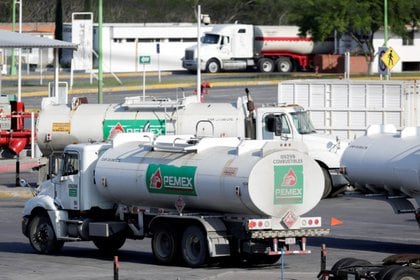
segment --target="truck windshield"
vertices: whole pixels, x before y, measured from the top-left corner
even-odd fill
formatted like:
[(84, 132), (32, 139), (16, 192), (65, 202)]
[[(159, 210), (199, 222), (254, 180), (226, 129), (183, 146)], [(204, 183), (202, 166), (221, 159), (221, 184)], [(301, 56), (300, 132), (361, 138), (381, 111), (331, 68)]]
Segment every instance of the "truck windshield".
[(205, 34), (205, 35), (202, 40), (202, 43), (209, 44), (218, 44), (220, 36), (219, 35), (211, 34)]
[(300, 134), (306, 134), (315, 133), (316, 131), (310, 119), (309, 115), (307, 111), (301, 111), (297, 112), (292, 112), (291, 114), (294, 124), (296, 128)]

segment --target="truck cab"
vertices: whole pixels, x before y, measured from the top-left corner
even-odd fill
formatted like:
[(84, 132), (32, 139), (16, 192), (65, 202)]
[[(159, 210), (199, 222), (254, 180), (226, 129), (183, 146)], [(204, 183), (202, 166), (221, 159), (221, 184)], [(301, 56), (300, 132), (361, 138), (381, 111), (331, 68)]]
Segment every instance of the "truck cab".
[[(240, 59), (248, 58), (252, 58), (253, 54), (253, 46), (254, 30), (252, 25), (234, 24), (236, 25), (229, 24), (231, 25), (217, 25), (210, 32), (206, 32), (204, 36), (201, 39), (200, 52), (201, 70), (211, 73), (215, 73), (220, 72), (221, 69), (228, 70), (235, 70), (246, 69), (247, 63)], [(197, 70), (197, 45), (195, 45), (186, 49), (185, 56), (183, 59), (183, 67), (190, 71)]]
[(347, 146), (347, 142), (341, 142), (338, 138), (328, 135), (317, 133), (313, 125), (309, 116), (309, 112), (299, 105), (283, 105), (281, 106), (261, 107), (256, 110), (255, 117), (256, 139), (268, 140), (289, 139), (298, 140), (304, 142), (308, 147), (309, 155), (318, 162), (322, 169), (325, 179), (325, 189), (323, 197), (327, 197), (348, 184), (344, 177), (339, 173), (340, 161), (341, 156), (344, 150)]

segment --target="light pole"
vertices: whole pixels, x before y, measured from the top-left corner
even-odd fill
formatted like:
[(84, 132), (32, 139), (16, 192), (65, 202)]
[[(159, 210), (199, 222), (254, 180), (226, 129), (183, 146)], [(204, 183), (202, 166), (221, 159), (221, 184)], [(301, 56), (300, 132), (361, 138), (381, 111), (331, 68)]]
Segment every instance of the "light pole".
[(388, 15), (387, 11), (388, 9), (387, 0), (384, 0), (384, 47), (387, 47), (388, 35)]
[(197, 57), (197, 86), (196, 90), (197, 94), (197, 98), (198, 102), (201, 102), (201, 63), (200, 52), (201, 42), (200, 38), (201, 32), (201, 7), (202, 6), (198, 5), (197, 10)]
[(197, 94), (197, 98), (198, 102), (201, 102), (201, 59), (200, 54), (201, 42), (200, 38), (201, 34), (201, 22), (202, 20), (206, 26), (210, 23), (210, 18), (208, 14), (202, 15), (201, 12), (201, 7), (202, 6), (198, 5), (197, 10), (197, 64), (197, 86), (196, 90)]
[[(22, 48), (19, 48), (18, 51), (18, 102), (21, 102), (21, 81), (22, 77), (21, 64), (22, 61), (21, 60)], [(22, 31), (22, 0), (19, 0), (15, 2), (18, 4), (19, 4), (19, 32), (21, 35)]]
[[(386, 48), (387, 47), (388, 35), (388, 11), (387, 13), (388, 7), (387, 0), (384, 0), (384, 45), (382, 45)], [(389, 80), (390, 72), (387, 66), (385, 77), (386, 75), (386, 80)], [(381, 59), (380, 56), (379, 59)]]
[[(15, 52), (13, 47), (11, 50), (11, 58), (10, 75), (16, 75), (15, 60)], [(16, 0), (13, 0), (12, 13), (12, 32), (15, 32), (16, 16)]]
[(98, 68), (98, 104), (102, 104), (103, 102), (103, 96), (102, 92), (103, 82), (103, 76), (102, 61), (103, 57), (102, 42), (102, 20), (103, 22), (102, 15), (102, 0), (99, 0), (98, 17)]

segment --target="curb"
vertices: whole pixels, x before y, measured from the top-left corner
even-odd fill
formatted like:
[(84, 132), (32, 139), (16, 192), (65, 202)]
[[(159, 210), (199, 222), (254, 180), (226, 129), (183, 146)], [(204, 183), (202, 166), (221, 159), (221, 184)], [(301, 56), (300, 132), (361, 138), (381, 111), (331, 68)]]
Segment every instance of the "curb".
[[(279, 83), (279, 80), (269, 80), (265, 81), (256, 81), (226, 82), (212, 82), (210, 83), (212, 87), (225, 87), (240, 86), (263, 85), (274, 85)], [(193, 82), (186, 82), (184, 83), (178, 83), (160, 84), (150, 85), (145, 87), (146, 90), (160, 89), (183, 88), (194, 87), (197, 85)], [(135, 85), (131, 86), (120, 86), (104, 88), (102, 92), (108, 92), (133, 91), (139, 91), (143, 90), (143, 87), (139, 85)], [(68, 94), (70, 95), (93, 94), (98, 92), (98, 88), (84, 88), (80, 89), (75, 89), (69, 90)], [(35, 91), (33, 92), (26, 92), (22, 93), (22, 97), (33, 97), (48, 96), (48, 91)]]
[[(17, 190), (13, 190), (13, 187), (7, 187), (5, 185), (0, 191), (0, 199), (13, 199), (11, 198), (17, 199), (15, 198), (24, 199), (29, 199), (33, 197), (33, 196), (30, 190), (20, 187), (14, 187), (19, 189)], [(11, 189), (9, 190), (8, 190), (9, 188)], [(7, 188), (7, 190), (5, 189), (6, 188)]]

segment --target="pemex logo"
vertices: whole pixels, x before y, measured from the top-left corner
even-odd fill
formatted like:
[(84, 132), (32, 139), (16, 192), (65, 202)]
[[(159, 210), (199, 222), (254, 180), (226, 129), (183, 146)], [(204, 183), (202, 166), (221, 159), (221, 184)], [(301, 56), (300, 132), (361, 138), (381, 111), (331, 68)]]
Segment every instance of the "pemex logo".
[(108, 139), (112, 139), (119, 133), (124, 133), (125, 131), (123, 126), (119, 123), (117, 123), (111, 130), (109, 134)]
[(295, 173), (291, 167), (290, 170), (284, 175), (283, 180), (281, 184), (283, 186), (287, 187), (291, 187), (295, 186), (297, 182), (297, 178)]
[(154, 174), (153, 173), (150, 179), (150, 188), (157, 189), (161, 189), (162, 185), (162, 178), (160, 168), (158, 168)]
[(161, 194), (184, 195), (195, 196), (197, 195), (195, 187), (195, 177), (197, 166), (180, 166), (161, 164), (149, 164), (145, 175), (146, 187), (150, 193)]
[(304, 182), (304, 174), (302, 165), (274, 165), (274, 199), (273, 203), (276, 205), (285, 204), (303, 204)]

